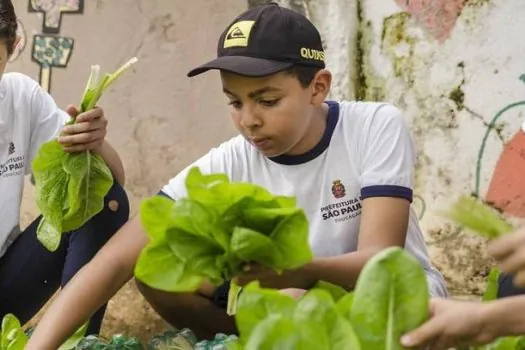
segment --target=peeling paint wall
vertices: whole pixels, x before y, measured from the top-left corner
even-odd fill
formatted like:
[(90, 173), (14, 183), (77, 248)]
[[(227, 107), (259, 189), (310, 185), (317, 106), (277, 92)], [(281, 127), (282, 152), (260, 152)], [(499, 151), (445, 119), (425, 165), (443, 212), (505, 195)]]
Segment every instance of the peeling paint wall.
[[(520, 36), (524, 29), (518, 15), (525, 12), (525, 1), (453, 0), (428, 1), (418, 0), (400, 0), (300, 1), (305, 7), (310, 9), (309, 16), (320, 29), (326, 40), (329, 68), (335, 71), (335, 96), (353, 99), (382, 100), (392, 102), (406, 111), (407, 120), (413, 132), (418, 152), (416, 187), (418, 210), (426, 209), (422, 221), (435, 262), (443, 270), (453, 294), (480, 293), (488, 265), (482, 241), (462, 232), (441, 217), (438, 212), (446, 208), (461, 194), (476, 193), (516, 220), (525, 218), (525, 136), (521, 128), (525, 118), (525, 68), (523, 61), (525, 49)], [(330, 12), (337, 7), (345, 10)], [(345, 40), (337, 41), (341, 35)]]

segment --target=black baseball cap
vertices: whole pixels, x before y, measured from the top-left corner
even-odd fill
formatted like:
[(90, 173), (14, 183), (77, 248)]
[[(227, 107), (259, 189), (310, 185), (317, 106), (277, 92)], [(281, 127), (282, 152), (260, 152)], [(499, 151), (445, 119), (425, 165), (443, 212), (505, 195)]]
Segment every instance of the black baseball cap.
[(228, 26), (221, 35), (218, 43), (217, 58), (190, 71), (187, 77), (192, 77), (213, 69), (223, 70), (244, 76), (255, 77), (273, 74), (297, 65), (325, 68), (325, 56), (319, 32), (310, 20), (298, 12), (282, 7), (275, 3), (254, 7), (237, 16)]

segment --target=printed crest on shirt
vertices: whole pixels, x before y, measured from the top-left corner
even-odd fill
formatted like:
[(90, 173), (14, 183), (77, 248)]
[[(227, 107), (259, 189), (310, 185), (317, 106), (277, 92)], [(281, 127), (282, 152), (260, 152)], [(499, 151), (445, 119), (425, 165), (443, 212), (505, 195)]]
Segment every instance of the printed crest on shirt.
[(336, 222), (341, 222), (358, 217), (361, 213), (361, 202), (359, 196), (348, 196), (346, 188), (341, 179), (337, 179), (332, 182), (331, 190), (332, 196), (338, 201), (323, 206), (320, 211), (323, 220), (333, 220)]
[(336, 180), (333, 182), (332, 189), (332, 194), (333, 194), (335, 198), (341, 198), (345, 196), (346, 195), (346, 191), (345, 187), (341, 182), (340, 180)]

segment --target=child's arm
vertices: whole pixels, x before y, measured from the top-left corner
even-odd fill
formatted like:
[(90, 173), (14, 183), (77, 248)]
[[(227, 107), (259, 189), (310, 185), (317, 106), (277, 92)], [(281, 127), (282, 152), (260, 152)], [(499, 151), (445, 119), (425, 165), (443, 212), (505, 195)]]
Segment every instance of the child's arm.
[(303, 280), (311, 282), (322, 280), (336, 284), (348, 289), (352, 289), (362, 269), (368, 260), (376, 253), (385, 248), (392, 246), (404, 246), (408, 223), (410, 204), (406, 199), (386, 197), (372, 197), (362, 200), (362, 214), (358, 247), (357, 251), (339, 256), (319, 258), (304, 268), (305, 272), (308, 276)]
[(134, 266), (140, 252), (145, 245), (148, 239), (142, 228), (139, 217), (135, 217), (122, 227), (115, 235), (97, 254), (67, 285), (45, 313), (35, 330), (28, 344), (26, 349), (55, 350), (84, 323), (89, 319), (96, 310), (110, 299), (133, 275)]

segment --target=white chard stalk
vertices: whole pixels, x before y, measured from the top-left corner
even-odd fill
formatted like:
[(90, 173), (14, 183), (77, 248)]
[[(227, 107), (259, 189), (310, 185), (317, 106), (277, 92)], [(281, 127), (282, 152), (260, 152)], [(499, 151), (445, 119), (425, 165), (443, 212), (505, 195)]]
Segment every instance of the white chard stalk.
[(82, 112), (90, 110), (94, 107), (105, 91), (115, 81), (127, 70), (133, 66), (138, 61), (137, 57), (133, 57), (124, 64), (112, 74), (105, 73), (102, 79), (100, 79), (100, 65), (92, 65), (89, 78), (88, 79), (84, 93), (81, 100), (81, 110)]

